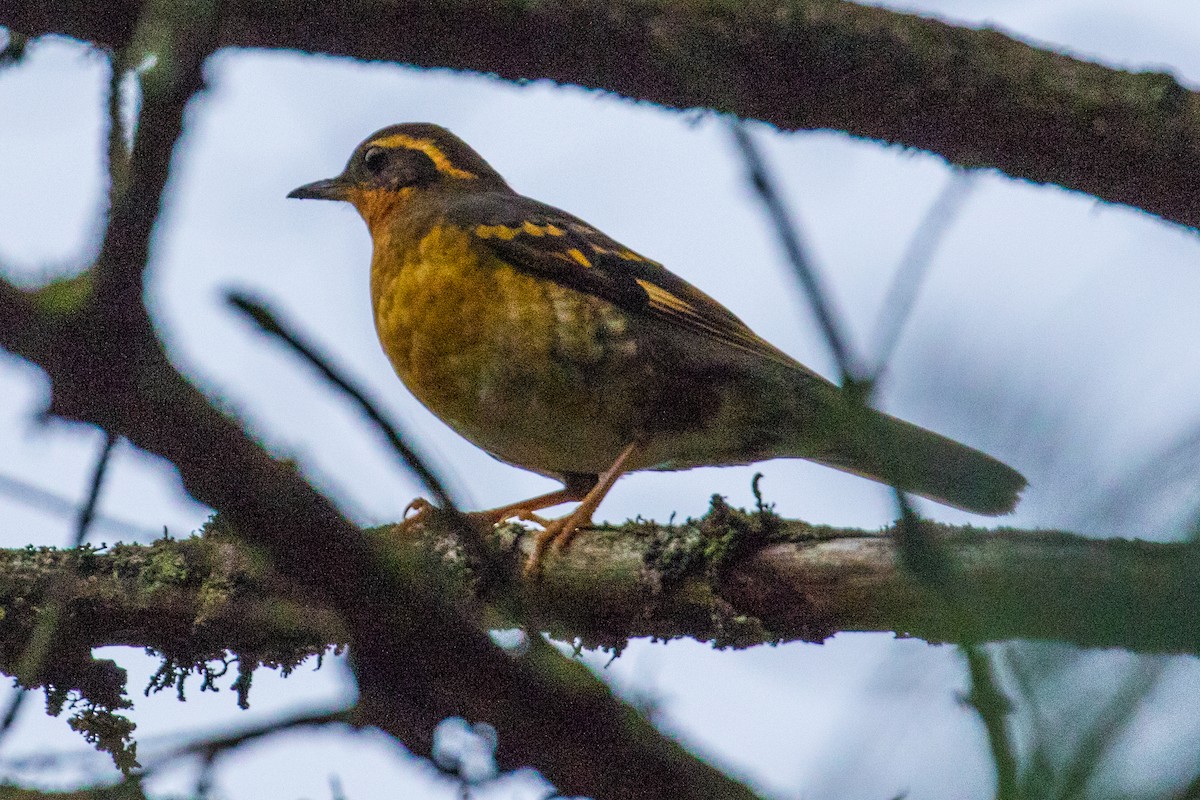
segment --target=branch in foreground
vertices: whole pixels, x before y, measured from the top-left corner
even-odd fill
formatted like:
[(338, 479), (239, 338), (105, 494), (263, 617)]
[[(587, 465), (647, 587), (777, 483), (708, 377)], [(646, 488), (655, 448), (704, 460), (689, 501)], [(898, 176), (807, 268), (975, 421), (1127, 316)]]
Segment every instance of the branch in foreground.
[[(1028, 45), (997, 32), (956, 27), (930, 19), (834, 0), (796, 2), (696, 3), (685, 0), (567, 0), (551, 3), (397, 0), (385, 3), (348, 0), (318, 4), (282, 4), (261, 0), (234, 0), (224, 5), (221, 45), (294, 49), (494, 74), (510, 80), (546, 79), (607, 90), (676, 108), (707, 107), (765, 121), (787, 130), (827, 128), (931, 151), (963, 166), (998, 168), (1012, 177), (1050, 183), (1142, 209), (1184, 225), (1200, 226), (1200, 145), (1200, 95), (1183, 88), (1170, 74), (1122, 72)], [(128, 0), (97, 5), (31, 0), (10, 0), (0, 10), (0, 23), (31, 35), (54, 32), (105, 43), (126, 40), (141, 4)]]
[[(634, 637), (689, 637), (734, 647), (793, 640), (820, 641), (838, 631), (883, 631), (940, 643), (959, 635), (957, 615), (898, 563), (892, 532), (829, 528), (734, 510), (718, 500), (705, 518), (674, 527), (641, 522), (583, 533), (567, 552), (549, 560), (541, 580), (523, 584), (525, 609), (557, 639), (618, 648)], [(104, 644), (150, 647), (179, 665), (199, 664), (228, 650), (255, 662), (289, 665), (346, 639), (345, 626), (331, 609), (313, 605), (296, 587), (250, 556), (215, 520), (202, 536), (142, 545), (117, 545), (107, 551), (0, 550), (0, 654), (17, 653), (54, 579), (73, 574), (64, 640), (83, 653)], [(1048, 639), (1095, 647), (1122, 647), (1137, 652), (1200, 653), (1200, 634), (1192, 623), (1200, 606), (1197, 548), (1191, 544), (1088, 539), (1062, 532), (976, 529), (927, 523), (958, 566), (960, 601), (974, 612), (981, 640)], [(419, 536), (397, 535), (392, 527), (375, 530), (374, 538), (424, 563), (442, 590), (465, 607), (477, 607), (475, 570), (450, 531), (434, 520)], [(533, 544), (512, 525), (501, 534), (513, 546), (528, 549)], [(522, 621), (496, 617), (487, 624), (505, 627)], [(11, 674), (11, 660), (3, 659), (0, 669)], [(509, 564), (518, 577), (521, 558)]]

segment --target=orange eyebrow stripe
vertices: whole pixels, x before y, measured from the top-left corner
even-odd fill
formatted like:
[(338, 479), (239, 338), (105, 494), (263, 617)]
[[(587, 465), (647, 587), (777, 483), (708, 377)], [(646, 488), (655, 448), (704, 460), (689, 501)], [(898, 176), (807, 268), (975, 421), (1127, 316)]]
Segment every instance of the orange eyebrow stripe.
[(425, 139), (413, 137), (405, 134), (396, 134), (370, 142), (371, 145), (386, 148), (404, 148), (420, 151), (430, 158), (439, 172), (459, 179), (472, 179), (478, 176), (473, 173), (456, 167), (447, 156), (436, 144), (432, 139)]

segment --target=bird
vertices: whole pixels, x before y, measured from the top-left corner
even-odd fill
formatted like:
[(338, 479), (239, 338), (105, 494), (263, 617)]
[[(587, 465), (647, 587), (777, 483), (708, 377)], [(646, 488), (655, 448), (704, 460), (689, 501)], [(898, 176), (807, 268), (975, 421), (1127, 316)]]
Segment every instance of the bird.
[[(759, 336), (723, 305), (657, 262), (634, 251), (572, 214), (520, 194), (478, 153), (448, 129), (431, 123), (405, 123), (382, 128), (357, 145), (340, 175), (297, 187), (287, 197), (349, 202), (364, 220), (373, 242), (369, 281), (375, 329), (396, 374), (418, 400), (460, 435), (502, 461), (558, 480), (561, 489), (472, 515), (491, 525), (515, 518), (541, 523), (525, 571), (536, 575), (550, 547), (560, 550), (592, 522), (593, 513), (619, 477), (630, 472), (748, 464), (781, 457), (806, 459), (890, 485), (946, 505), (986, 516), (1012, 511), (1026, 482), (1019, 472), (983, 452), (851, 400), (844, 390)], [(537, 513), (568, 502), (579, 503), (572, 512), (547, 520)], [(417, 500), (418, 514), (433, 507)]]

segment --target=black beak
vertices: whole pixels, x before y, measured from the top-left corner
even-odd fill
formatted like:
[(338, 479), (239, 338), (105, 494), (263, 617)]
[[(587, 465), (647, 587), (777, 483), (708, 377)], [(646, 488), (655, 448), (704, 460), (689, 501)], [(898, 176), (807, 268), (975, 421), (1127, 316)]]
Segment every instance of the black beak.
[(295, 189), (288, 193), (287, 197), (297, 199), (343, 200), (347, 200), (347, 185), (339, 178), (321, 180), (306, 184)]

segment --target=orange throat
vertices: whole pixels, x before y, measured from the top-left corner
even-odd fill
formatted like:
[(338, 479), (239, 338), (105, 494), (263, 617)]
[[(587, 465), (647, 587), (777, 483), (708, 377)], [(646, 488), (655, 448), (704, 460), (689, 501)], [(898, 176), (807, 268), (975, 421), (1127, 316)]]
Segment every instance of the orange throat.
[(372, 237), (377, 237), (386, 233), (388, 221), (394, 217), (397, 211), (409, 201), (414, 190), (411, 186), (397, 190), (375, 188), (369, 189), (356, 188), (351, 191), (347, 199), (352, 203), (367, 224)]

